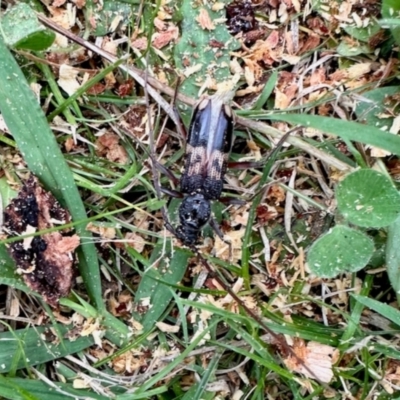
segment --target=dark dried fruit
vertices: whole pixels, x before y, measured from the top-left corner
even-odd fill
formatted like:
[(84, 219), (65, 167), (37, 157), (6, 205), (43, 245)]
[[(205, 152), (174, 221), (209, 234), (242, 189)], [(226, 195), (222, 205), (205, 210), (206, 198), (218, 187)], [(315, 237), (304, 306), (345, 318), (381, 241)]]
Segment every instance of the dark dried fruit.
[[(73, 252), (79, 244), (79, 236), (70, 234), (67, 229), (24, 239), (9, 245), (9, 252), (23, 276), (25, 282), (29, 288), (41, 294), (47, 303), (55, 307), (60, 297), (67, 296), (71, 289), (74, 272), (74, 261)], [(4, 212), (4, 229), (10, 238), (51, 228), (57, 225), (69, 223), (71, 219), (69, 213), (61, 207), (53, 195), (40, 187), (37, 179), (31, 176), (26, 182), (15, 199), (7, 206)]]
[(227, 21), (228, 28), (231, 34), (236, 34), (240, 32), (245, 33), (257, 29), (258, 25), (255, 16), (254, 10), (250, 0), (245, 0), (243, 1), (235, 1), (226, 7)]

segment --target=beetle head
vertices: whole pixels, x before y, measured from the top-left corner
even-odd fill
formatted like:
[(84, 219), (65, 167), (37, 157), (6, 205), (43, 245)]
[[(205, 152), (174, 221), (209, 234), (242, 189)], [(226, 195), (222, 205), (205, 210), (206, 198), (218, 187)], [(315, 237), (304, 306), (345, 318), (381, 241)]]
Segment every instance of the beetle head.
[(200, 192), (186, 197), (185, 197), (180, 206), (179, 211), (180, 226), (177, 229), (178, 237), (186, 244), (195, 244), (199, 236), (201, 228), (208, 222), (211, 214), (211, 208), (210, 201), (203, 196)]

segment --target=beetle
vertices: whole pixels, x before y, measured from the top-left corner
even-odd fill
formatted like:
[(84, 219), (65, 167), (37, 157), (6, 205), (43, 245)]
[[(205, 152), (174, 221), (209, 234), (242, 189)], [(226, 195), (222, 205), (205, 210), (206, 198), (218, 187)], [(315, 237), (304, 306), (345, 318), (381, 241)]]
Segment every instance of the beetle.
[(179, 217), (180, 223), (175, 232), (177, 238), (187, 245), (193, 245), (198, 242), (201, 230), (208, 222), (223, 240), (223, 236), (217, 224), (211, 216), (211, 201), (220, 199), (223, 187), (223, 182), (232, 145), (233, 127), (232, 109), (224, 103), (222, 96), (217, 96), (201, 98), (194, 110), (188, 133), (185, 158), (184, 170), (181, 177), (180, 184), (181, 191), (185, 196), (179, 208)]

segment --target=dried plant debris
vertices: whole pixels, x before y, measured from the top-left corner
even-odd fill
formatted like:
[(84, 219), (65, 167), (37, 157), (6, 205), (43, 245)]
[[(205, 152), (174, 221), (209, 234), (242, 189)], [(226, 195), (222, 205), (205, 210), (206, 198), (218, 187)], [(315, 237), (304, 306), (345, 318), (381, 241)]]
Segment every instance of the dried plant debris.
[[(56, 232), (48, 233), (38, 236), (32, 236), (10, 244), (8, 249), (10, 254), (15, 261), (18, 269), (29, 288), (41, 294), (47, 303), (56, 307), (60, 297), (67, 296), (70, 292), (74, 275), (74, 251), (79, 244), (79, 236), (71, 234), (70, 230), (65, 229)], [(70, 222), (71, 218), (68, 212), (63, 209), (51, 193), (47, 192), (40, 186), (37, 178), (31, 176), (25, 183), (18, 194), (17, 198), (13, 199), (4, 211), (4, 230), (9, 237), (30, 234)]]
[[(339, 352), (333, 347), (315, 342), (309, 342), (307, 345), (303, 340), (299, 339), (295, 342), (293, 349), (296, 357), (290, 356), (286, 359), (284, 361), (286, 365), (290, 370), (301, 373), (310, 378), (316, 378), (323, 383), (329, 383), (333, 377), (333, 372), (332, 367), (336, 362), (338, 358)], [(301, 365), (299, 361), (304, 362)]]

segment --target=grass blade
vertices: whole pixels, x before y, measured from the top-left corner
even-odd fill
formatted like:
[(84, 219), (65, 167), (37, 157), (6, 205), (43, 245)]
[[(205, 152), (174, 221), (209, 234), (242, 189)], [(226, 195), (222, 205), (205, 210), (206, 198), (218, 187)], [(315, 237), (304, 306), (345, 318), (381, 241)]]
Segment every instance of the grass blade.
[(309, 115), (293, 114), (277, 114), (275, 115), (268, 115), (266, 119), (285, 121), (297, 125), (299, 124), (307, 127), (311, 127), (327, 133), (333, 134), (345, 139), (360, 142), (381, 148), (397, 155), (400, 155), (400, 137), (383, 131), (374, 127), (350, 121), (346, 121), (333, 118)]
[(92, 391), (79, 389), (74, 389), (71, 384), (54, 383), (54, 387), (49, 386), (44, 382), (38, 380), (19, 378), (5, 378), (0, 375), (0, 391), (4, 399), (5, 398), (15, 400), (70, 400), (74, 398), (79, 399), (86, 398), (96, 400), (106, 400), (110, 398), (96, 394)]
[[(4, 332), (0, 334), (0, 362), (2, 374), (13, 370), (41, 364), (50, 361), (64, 357), (67, 355), (76, 353), (89, 347), (95, 342), (91, 336), (81, 337), (74, 341), (64, 340), (57, 344), (53, 344), (42, 337), (48, 329), (47, 325), (34, 328), (17, 330), (17, 331)], [(56, 327), (61, 335), (65, 335), (71, 328), (60, 324)], [(39, 351), (41, 347), (44, 351)]]
[(358, 302), (374, 311), (380, 315), (388, 319), (400, 327), (400, 311), (393, 307), (387, 304), (378, 301), (374, 299), (368, 298), (369, 297), (353, 294), (352, 295)]
[(400, 263), (400, 248), (399, 244), (400, 238), (400, 217), (395, 222), (390, 225), (388, 229), (388, 236), (386, 248), (386, 259), (387, 271), (389, 278), (391, 284), (396, 293), (398, 303), (400, 303)]

